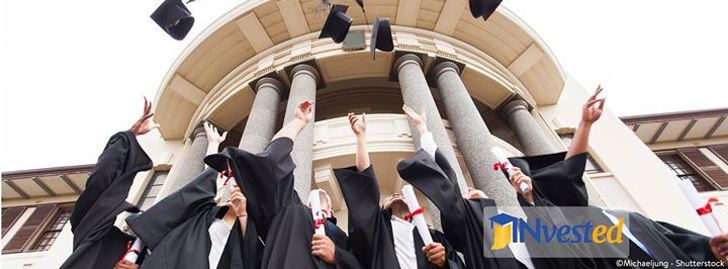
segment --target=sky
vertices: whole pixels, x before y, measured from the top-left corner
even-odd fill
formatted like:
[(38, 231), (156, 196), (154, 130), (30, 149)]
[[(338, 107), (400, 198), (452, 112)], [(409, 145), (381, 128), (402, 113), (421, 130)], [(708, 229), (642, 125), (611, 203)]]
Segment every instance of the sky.
[[(143, 96), (153, 99), (167, 71), (184, 48), (213, 21), (242, 2), (238, 0), (198, 0), (188, 5), (197, 21), (184, 41), (175, 41), (167, 35), (148, 17), (162, 1), (102, 1), (94, 0), (50, 1), (2, 0), (0, 4), (0, 87), (2, 93), (2, 118), (0, 171), (7, 171), (94, 163), (108, 138), (117, 131), (128, 129), (142, 111)], [(675, 1), (671, 0), (615, 0), (605, 1), (563, 0), (542, 1), (532, 0), (504, 0), (503, 5), (521, 18), (538, 33), (556, 56), (565, 71), (590, 90), (600, 83), (606, 88), (607, 107), (619, 116), (723, 107), (728, 107), (725, 78), (728, 62), (728, 17), (724, 14), (728, 7), (728, 0)]]

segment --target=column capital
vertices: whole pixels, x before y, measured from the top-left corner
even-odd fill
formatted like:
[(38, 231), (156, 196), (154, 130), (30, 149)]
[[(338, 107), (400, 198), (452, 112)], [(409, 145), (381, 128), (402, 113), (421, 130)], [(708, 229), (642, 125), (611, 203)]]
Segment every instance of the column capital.
[(301, 75), (308, 75), (318, 82), (319, 78), (319, 73), (316, 68), (308, 64), (303, 63), (295, 66), (291, 69), (290, 75), (290, 79), (293, 80), (296, 76)]
[(277, 79), (268, 77), (264, 77), (266, 78), (262, 78), (256, 82), (255, 88), (253, 89), (256, 94), (257, 94), (260, 89), (264, 87), (269, 87), (273, 89), (277, 92), (279, 96), (283, 96), (284, 92), (283, 91), (284, 88), (282, 83)]
[(526, 110), (527, 113), (529, 111), (529, 107), (528, 103), (522, 100), (513, 100), (508, 103), (502, 107), (501, 111), (501, 115), (506, 116), (511, 114), (519, 110)]
[(443, 74), (446, 72), (451, 71), (456, 73), (459, 77), (460, 71), (460, 69), (457, 64), (451, 61), (443, 61), (435, 66), (431, 71), (432, 78), (436, 80)]
[(200, 137), (204, 137), (206, 136), (203, 124), (204, 124), (205, 121), (204, 120), (197, 124), (197, 125), (190, 134), (188, 138), (193, 141), (197, 138)]
[(421, 59), (417, 55), (410, 53), (408, 53), (401, 56), (395, 61), (394, 66), (396, 69), (398, 74), (402, 67), (403, 67), (410, 64), (415, 64), (421, 69), (422, 69), (424, 65)]

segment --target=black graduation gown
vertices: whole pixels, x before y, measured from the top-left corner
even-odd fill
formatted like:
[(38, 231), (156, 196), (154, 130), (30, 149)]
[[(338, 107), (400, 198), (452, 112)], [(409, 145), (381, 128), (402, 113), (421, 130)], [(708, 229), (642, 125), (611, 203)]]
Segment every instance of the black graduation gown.
[(280, 138), (271, 142), (265, 150), (258, 154), (253, 154), (238, 148), (228, 147), (219, 154), (206, 157), (206, 163), (219, 171), (225, 170), (229, 164), (237, 182), (247, 199), (248, 213), (258, 228), (261, 238), (265, 238), (265, 249), (263, 254), (261, 268), (361, 268), (356, 259), (347, 249), (348, 239), (341, 229), (327, 229), (327, 237), (336, 238), (336, 252), (336, 265), (329, 265), (311, 254), (311, 244), (314, 233), (313, 217), (310, 208), (303, 204), (294, 188), (294, 177), (293, 172), (295, 165), (290, 155), (294, 142), (288, 138)]
[(138, 172), (151, 169), (152, 162), (138, 143), (133, 133), (128, 131), (117, 133), (110, 138), (93, 171), (87, 181), (85, 190), (79, 197), (70, 218), (71, 228), (74, 235), (73, 246), (73, 252), (60, 268), (112, 268), (120, 260), (127, 250), (128, 242), (135, 239), (131, 236), (127, 235), (114, 226), (117, 215), (124, 211), (135, 212), (140, 211), (137, 207), (125, 201), (134, 178)]
[[(414, 157), (400, 162), (397, 167), (400, 177), (415, 187), (431, 200), (439, 208), (444, 235), (458, 251), (462, 253), (468, 268), (482, 269), (487, 268), (526, 268), (514, 258), (484, 258), (483, 251), (491, 251), (489, 247), (484, 248), (483, 244), (485, 235), (492, 241), (493, 236), (489, 229), (484, 234), (483, 213), (485, 209), (488, 215), (498, 215), (495, 201), (491, 199), (468, 200), (461, 197), (454, 171), (442, 154), (437, 150), (434, 162), (426, 151), (420, 150)], [(511, 250), (507, 246), (505, 253), (499, 255), (513, 256)]]
[[(372, 166), (360, 173), (355, 166), (333, 170), (339, 183), (349, 211), (349, 235), (351, 239), (353, 253), (365, 268), (378, 269), (386, 269), (399, 268), (399, 264), (396, 256), (391, 224), (392, 210), (383, 210), (379, 205), (380, 196), (378, 184)], [(443, 234), (434, 230), (430, 230), (434, 241), (443, 244), (446, 249), (447, 262), (445, 268), (465, 268), (460, 258)], [(413, 231), (415, 243), (415, 252), (417, 256), (417, 267), (422, 269), (427, 268), (437, 268), (437, 266), (429, 262), (421, 249), (425, 245), (415, 227)]]
[[(219, 207), (214, 199), (216, 195), (216, 178), (218, 174), (215, 170), (208, 168), (186, 185), (157, 203), (142, 214), (125, 219), (134, 232), (152, 252), (146, 259), (141, 268), (168, 269), (196, 269), (209, 267), (209, 251), (211, 247), (211, 241), (209, 233), (210, 225), (217, 219), (222, 219), (229, 207)], [(231, 230), (217, 268), (243, 268), (247, 269), (258, 268), (258, 258), (262, 248), (255, 227), (249, 219), (245, 236), (241, 234), (239, 222), (237, 220)]]
[[(579, 154), (565, 160), (566, 152), (528, 157), (509, 158), (510, 162), (521, 169), (528, 176), (532, 177), (534, 188), (534, 201), (537, 206), (583, 206), (587, 212), (578, 216), (566, 215), (567, 221), (582, 223), (587, 219), (596, 225), (601, 224), (612, 225), (611, 220), (604, 215), (602, 208), (588, 205), (588, 194), (582, 178), (587, 157), (586, 153)], [(638, 213), (619, 210), (606, 210), (613, 216), (629, 218), (628, 226), (632, 234), (649, 249), (649, 254), (644, 251), (632, 242), (629, 242), (629, 258), (635, 260), (673, 262), (677, 259), (685, 261), (717, 261), (709, 247), (709, 237), (682, 228), (671, 224), (652, 220)], [(598, 268), (614, 268), (617, 258), (594, 258)], [(614, 248), (601, 248), (597, 249), (587, 243), (586, 250), (592, 252), (615, 251), (618, 255), (623, 252)], [(624, 240), (629, 240), (626, 236), (622, 236)]]

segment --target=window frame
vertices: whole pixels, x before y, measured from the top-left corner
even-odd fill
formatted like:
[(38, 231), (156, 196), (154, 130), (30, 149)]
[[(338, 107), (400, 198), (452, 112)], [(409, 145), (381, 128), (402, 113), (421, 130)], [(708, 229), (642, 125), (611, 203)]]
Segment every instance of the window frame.
[[(55, 212), (53, 212), (44, 225), (41, 232), (32, 239), (32, 243), (28, 246), (26, 251), (23, 253), (34, 252), (39, 252), (48, 251), (53, 245), (59, 236), (66, 224), (70, 223), (70, 219), (74, 205), (73, 203), (62, 203), (57, 205)], [(47, 233), (55, 233), (55, 237), (49, 239), (50, 242), (46, 245), (44, 249), (37, 249), (40, 242)], [(59, 224), (60, 226), (56, 229), (50, 230), (52, 225), (58, 225), (55, 222), (60, 218), (65, 218), (64, 222)]]
[[(52, 239), (47, 249), (37, 250), (35, 248), (42, 236), (48, 231), (49, 225), (55, 221), (64, 210), (67, 210), (68, 217), (57, 232), (59, 236), (66, 224), (70, 223), (70, 215), (75, 205), (73, 202), (60, 202), (58, 203), (51, 203), (31, 205), (26, 205), (12, 206), (15, 207), (24, 207), (22, 214), (23, 214), (28, 210), (32, 208), (36, 210), (39, 206), (53, 205), (55, 206), (50, 213), (43, 218), (33, 234), (28, 237), (22, 247), (17, 250), (5, 250), (8, 245), (18, 234), (14, 234), (13, 238), (9, 238), (7, 242), (3, 247), (1, 251), (3, 255), (8, 255), (28, 253), (43, 252), (48, 251), (55, 242), (58, 236)], [(30, 219), (26, 219), (23, 223), (20, 223), (16, 220), (8, 230), (13, 228), (17, 225), (21, 225), (20, 228), (23, 228)]]
[[(608, 170), (604, 164), (597, 159), (589, 147), (586, 152), (587, 154), (586, 166), (584, 171), (584, 175), (591, 176), (602, 176), (611, 175), (612, 173)], [(569, 129), (556, 130), (557, 136), (562, 146), (568, 151), (571, 144), (567, 145), (564, 140), (565, 136), (569, 136), (572, 142), (575, 134), (575, 129), (567, 128)], [(590, 170), (595, 172), (591, 172), (587, 168), (591, 163), (591, 166), (595, 166), (598, 170)]]
[[(170, 173), (170, 167), (156, 167), (149, 173), (149, 177), (146, 181), (140, 195), (135, 204), (138, 207), (143, 210), (146, 209), (142, 207), (148, 198), (153, 198), (155, 201), (159, 194), (158, 192), (154, 197), (148, 197), (152, 187), (156, 186), (160, 186), (160, 190), (161, 192), (161, 187), (165, 184)], [(161, 184), (157, 184), (156, 180), (160, 174), (166, 174), (165, 180)]]
[[(706, 192), (721, 191), (722, 188), (707, 175), (694, 163), (690, 159), (685, 157), (684, 154), (679, 151), (679, 149), (669, 149), (665, 150), (654, 151), (654, 154), (666, 165), (668, 170), (677, 177), (682, 180), (683, 178), (673, 172), (674, 170), (666, 164), (660, 156), (669, 155), (675, 155), (688, 165), (690, 169), (694, 170), (694, 176), (698, 177), (708, 184), (709, 186), (713, 188), (712, 190), (704, 191), (697, 190), (700, 193)], [(699, 149), (703, 147), (695, 147)], [(699, 188), (693, 184), (697, 189)]]

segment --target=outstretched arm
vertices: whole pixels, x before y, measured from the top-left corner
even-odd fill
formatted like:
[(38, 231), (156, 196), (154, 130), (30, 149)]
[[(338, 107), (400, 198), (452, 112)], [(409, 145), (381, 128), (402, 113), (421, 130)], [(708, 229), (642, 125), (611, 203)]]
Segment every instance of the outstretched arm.
[(233, 185), (231, 192), (230, 200), (227, 202), (228, 210), (224, 217), (224, 221), (231, 225), (234, 224), (236, 218), (239, 222), (242, 236), (245, 236), (247, 231), (247, 201), (246, 197), (242, 193), (239, 187)]
[(574, 134), (574, 138), (564, 159), (568, 159), (574, 156), (586, 152), (588, 147), (588, 143), (591, 126), (601, 117), (605, 101), (605, 98), (596, 99), (599, 94), (603, 89), (600, 84), (596, 91), (587, 101), (582, 110), (582, 117), (579, 125)]
[(427, 117), (426, 112), (423, 108), (421, 114), (417, 114), (416, 112), (406, 105), (403, 105), (402, 109), (408, 117), (409, 121), (414, 124), (416, 128), (420, 134), (420, 144), (422, 149), (426, 151), (433, 161), (435, 160), (436, 150), (437, 152), (437, 146), (432, 135), (429, 131), (427, 127)]
[(159, 127), (159, 125), (155, 123), (151, 118), (155, 115), (151, 112), (152, 108), (152, 104), (144, 96), (144, 105), (143, 114), (132, 126), (129, 131), (137, 136), (145, 134), (154, 129)]
[(313, 109), (314, 101), (309, 100), (299, 103), (295, 112), (295, 117), (292, 121), (287, 124), (276, 133), (272, 140), (275, 140), (282, 137), (286, 137), (294, 140), (302, 129), (312, 120), (313, 116)]
[(216, 127), (206, 121), (203, 125), (206, 135), (208, 143), (207, 153), (206, 156), (218, 153), (219, 145), (225, 140), (227, 135), (227, 130), (221, 136)]
[(362, 114), (360, 118), (354, 113), (349, 113), (348, 115), (351, 128), (356, 137), (357, 144), (356, 159), (356, 164), (358, 172), (362, 172), (370, 166), (370, 161), (368, 151), (366, 147), (366, 113)]

